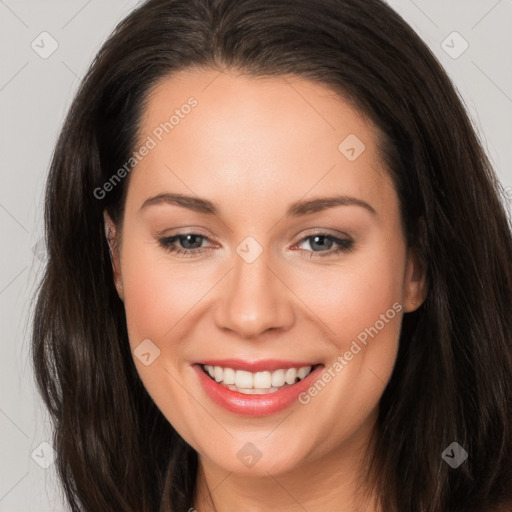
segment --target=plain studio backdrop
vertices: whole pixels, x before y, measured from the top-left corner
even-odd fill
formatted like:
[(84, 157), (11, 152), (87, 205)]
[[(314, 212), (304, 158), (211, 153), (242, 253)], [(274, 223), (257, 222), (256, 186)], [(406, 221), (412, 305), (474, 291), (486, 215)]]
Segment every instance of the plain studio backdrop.
[[(45, 261), (45, 248), (41, 241), (43, 230), (43, 193), (52, 151), (65, 116), (81, 79), (96, 53), (117, 23), (137, 5), (136, 0), (44, 0), (0, 0), (0, 117), (1, 121), (0, 222), (1, 237), (0, 254), (0, 512), (41, 512), (66, 510), (56, 476), (48, 417), (35, 390), (29, 354), (31, 301)], [(507, 192), (509, 212), (512, 205), (512, 26), (512, 0), (389, 0), (390, 5), (398, 11), (430, 47), (450, 75), (462, 98), (498, 175)]]

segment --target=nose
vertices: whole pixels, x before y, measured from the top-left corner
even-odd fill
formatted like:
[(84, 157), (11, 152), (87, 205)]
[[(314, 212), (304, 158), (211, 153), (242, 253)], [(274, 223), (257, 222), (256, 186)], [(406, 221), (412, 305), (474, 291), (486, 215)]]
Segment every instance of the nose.
[(215, 322), (218, 328), (235, 332), (240, 337), (248, 339), (256, 339), (271, 330), (286, 330), (290, 328), (294, 320), (294, 314), (292, 300), (293, 294), (277, 270), (273, 269), (265, 250), (254, 262), (248, 263), (238, 255), (234, 255), (234, 269), (227, 275), (222, 287), (220, 303), (215, 312)]

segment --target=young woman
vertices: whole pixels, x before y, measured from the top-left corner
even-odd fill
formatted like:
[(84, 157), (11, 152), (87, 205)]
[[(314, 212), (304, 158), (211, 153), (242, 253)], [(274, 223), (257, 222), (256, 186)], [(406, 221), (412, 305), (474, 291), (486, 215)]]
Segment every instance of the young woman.
[(33, 360), (40, 390), (53, 418), (59, 475), (72, 511), (279, 511), (484, 512), (512, 509), (512, 235), (501, 188), (450, 80), (422, 41), (392, 9), (379, 0), (147, 0), (122, 21), (97, 55), (72, 105), (56, 147), (47, 184), (45, 219), (49, 260), (38, 295), (33, 334)]

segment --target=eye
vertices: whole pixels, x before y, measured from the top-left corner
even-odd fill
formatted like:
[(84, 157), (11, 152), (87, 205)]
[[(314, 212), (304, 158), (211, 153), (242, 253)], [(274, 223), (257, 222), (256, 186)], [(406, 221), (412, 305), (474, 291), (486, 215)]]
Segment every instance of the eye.
[[(170, 252), (181, 254), (185, 256), (191, 257), (204, 252), (207, 250), (201, 244), (206, 240), (210, 240), (206, 236), (195, 233), (181, 233), (176, 235), (159, 239), (159, 244), (165, 249)], [(178, 242), (182, 246), (180, 247), (175, 244)]]
[(353, 240), (340, 238), (324, 233), (316, 233), (303, 238), (298, 244), (299, 246), (305, 242), (308, 243), (312, 250), (313, 251), (307, 251), (311, 253), (310, 257), (314, 257), (318, 256), (323, 257), (333, 255), (342, 252), (349, 252), (353, 247)]

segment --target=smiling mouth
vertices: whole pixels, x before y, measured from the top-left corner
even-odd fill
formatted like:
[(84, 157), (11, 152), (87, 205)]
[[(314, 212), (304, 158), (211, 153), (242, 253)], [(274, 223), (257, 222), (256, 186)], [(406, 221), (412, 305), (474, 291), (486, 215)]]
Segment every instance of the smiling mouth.
[(278, 369), (274, 371), (269, 371), (251, 372), (243, 370), (236, 370), (232, 368), (201, 364), (202, 371), (212, 380), (230, 390), (245, 394), (268, 394), (277, 392), (292, 386), (304, 379), (316, 368), (322, 364), (292, 368)]

